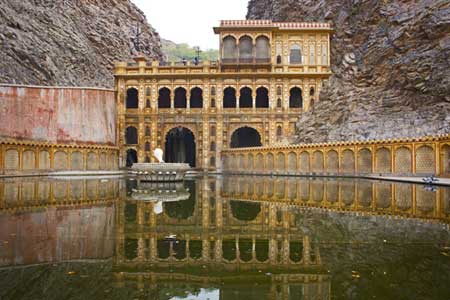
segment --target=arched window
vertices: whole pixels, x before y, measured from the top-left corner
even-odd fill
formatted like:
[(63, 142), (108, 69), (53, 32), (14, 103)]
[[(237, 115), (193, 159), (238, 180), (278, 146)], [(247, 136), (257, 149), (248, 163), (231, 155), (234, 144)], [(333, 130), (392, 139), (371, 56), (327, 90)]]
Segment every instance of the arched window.
[(212, 125), (210, 131), (210, 136), (216, 136), (216, 126)]
[(138, 108), (138, 90), (135, 88), (129, 88), (127, 91), (126, 104), (126, 108), (129, 109), (134, 109)]
[(252, 91), (251, 89), (247, 87), (243, 87), (240, 91), (239, 106), (241, 108), (249, 108), (253, 107)]
[(215, 98), (212, 98), (211, 101), (211, 105), (210, 106), (211, 108), (215, 108), (216, 106)]
[(151, 135), (150, 127), (148, 126), (146, 126), (145, 131), (145, 136), (150, 137), (148, 136), (152, 136)]
[(295, 87), (290, 90), (289, 107), (292, 108), (301, 108), (303, 105), (302, 95), (302, 91), (300, 88), (296, 87)]
[(315, 92), (314, 87), (311, 87), (310, 90), (310, 96), (314, 96)]
[(190, 107), (193, 108), (202, 108), (203, 106), (203, 93), (202, 89), (198, 88), (199, 87), (195, 87), (191, 89), (190, 102)]
[(150, 144), (151, 143), (147, 142), (145, 144), (145, 151), (150, 151), (151, 147), (150, 148)]
[(210, 158), (210, 165), (211, 167), (215, 167), (216, 162), (215, 164), (215, 158), (216, 157), (212, 156)]
[(146, 108), (151, 108), (151, 103), (149, 99), (147, 99), (146, 102)]
[(126, 144), (138, 144), (138, 133), (136, 127), (131, 126), (126, 128), (125, 136), (125, 140)]
[(175, 88), (174, 103), (174, 107), (177, 108), (186, 108), (187, 106), (187, 102), (186, 91), (184, 88), (180, 87), (179, 86), (176, 90)]
[(290, 64), (301, 64), (302, 62), (302, 58), (301, 49), (299, 45), (297, 44), (293, 44), (290, 49), (290, 57), (289, 55), (290, 60)]
[(282, 59), (281, 55), (277, 55), (276, 59), (276, 63), (278, 64), (282, 64)]
[(265, 36), (258, 36), (256, 40), (256, 62), (269, 62), (270, 60), (270, 46), (269, 39)]
[(150, 157), (148, 156), (146, 156), (145, 161), (146, 163), (150, 163)]
[(253, 44), (252, 39), (248, 36), (244, 36), (240, 38), (239, 43), (239, 58), (240, 62), (244, 62), (251, 63), (253, 60)]
[(236, 60), (237, 58), (237, 49), (236, 40), (233, 36), (228, 36), (223, 39), (223, 45), (222, 60), (225, 62), (232, 62)]
[(256, 101), (255, 106), (258, 108), (268, 108), (269, 106), (269, 93), (266, 87), (259, 87), (256, 91)]
[(236, 91), (235, 89), (231, 87), (227, 87), (224, 91), (223, 102), (223, 108), (236, 108)]
[(216, 144), (213, 140), (213, 142), (211, 142), (210, 147), (210, 151), (216, 151)]
[(215, 96), (216, 94), (216, 89), (213, 85), (211, 88), (211, 93), (210, 91), (211, 96)]
[(158, 95), (159, 93), (158, 100), (158, 108), (169, 108), (171, 107), (171, 103), (170, 96), (171, 93), (169, 89), (165, 87), (159, 89)]

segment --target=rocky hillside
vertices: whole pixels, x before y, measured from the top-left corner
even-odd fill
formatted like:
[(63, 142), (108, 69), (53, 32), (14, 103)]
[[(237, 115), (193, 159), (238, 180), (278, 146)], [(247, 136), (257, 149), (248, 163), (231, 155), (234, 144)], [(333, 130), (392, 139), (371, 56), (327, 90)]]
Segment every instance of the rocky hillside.
[(0, 2), (0, 51), (2, 59), (0, 61), (0, 82), (43, 85), (79, 86), (112, 87), (114, 83), (112, 73), (113, 61), (130, 59), (137, 51), (132, 39), (136, 34), (138, 23), (141, 31), (140, 40), (140, 51), (150, 58), (160, 59), (162, 55), (159, 34), (148, 24), (144, 15), (130, 0), (75, 0), (67, 1), (45, 0), (6, 0)]
[(248, 8), (248, 19), (272, 19), (278, 21), (330, 21), (336, 29), (332, 39), (332, 70), (334, 74), (320, 95), (320, 100), (313, 111), (303, 114), (299, 123), (297, 135), (294, 139), (298, 143), (346, 140), (353, 140), (432, 135), (450, 132), (450, 2), (446, 0), (259, 0), (250, 0)]

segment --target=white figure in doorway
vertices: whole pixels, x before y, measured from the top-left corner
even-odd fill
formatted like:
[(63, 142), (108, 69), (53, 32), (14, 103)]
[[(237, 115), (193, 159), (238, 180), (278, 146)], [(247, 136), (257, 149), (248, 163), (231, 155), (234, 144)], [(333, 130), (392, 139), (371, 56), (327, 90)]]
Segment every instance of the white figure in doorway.
[(153, 152), (154, 157), (158, 160), (159, 163), (164, 163), (163, 156), (163, 150), (159, 148), (156, 148)]

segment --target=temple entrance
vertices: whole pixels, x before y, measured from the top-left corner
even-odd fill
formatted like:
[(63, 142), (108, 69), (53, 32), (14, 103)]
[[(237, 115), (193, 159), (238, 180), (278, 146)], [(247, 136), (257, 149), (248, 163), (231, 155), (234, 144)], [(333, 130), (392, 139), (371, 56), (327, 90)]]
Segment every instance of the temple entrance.
[(184, 127), (177, 127), (172, 129), (168, 132), (166, 136), (165, 153), (165, 162), (175, 162), (188, 163), (191, 167), (195, 167), (196, 157), (196, 150), (195, 137), (193, 133), (188, 129)]
[(126, 153), (126, 167), (130, 167), (139, 160), (137, 158), (137, 154), (136, 150), (132, 149), (128, 149)]
[(233, 132), (231, 139), (230, 147), (232, 148), (253, 147), (257, 147), (262, 146), (261, 139), (261, 137), (257, 130), (253, 128), (249, 127), (241, 127)]

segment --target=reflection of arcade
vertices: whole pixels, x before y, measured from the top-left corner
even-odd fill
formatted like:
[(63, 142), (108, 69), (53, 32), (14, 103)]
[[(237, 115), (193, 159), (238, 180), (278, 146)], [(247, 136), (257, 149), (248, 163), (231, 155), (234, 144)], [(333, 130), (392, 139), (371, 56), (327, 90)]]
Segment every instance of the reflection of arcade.
[(433, 219), (450, 220), (450, 189), (442, 187), (437, 190), (427, 189), (426, 186), (403, 183), (381, 182), (364, 180), (358, 181), (352, 180), (318, 179), (313, 180), (283, 177), (282, 178), (229, 176), (224, 178), (221, 196), (223, 200), (240, 200), (252, 203), (263, 201), (275, 204), (288, 204), (292, 206), (298, 206), (317, 207), (342, 211), (356, 211), (365, 214), (384, 214)]
[(98, 180), (94, 179), (84, 180), (48, 180), (40, 178), (32, 178), (28, 179), (10, 179), (0, 180), (0, 210), (14, 210), (21, 211), (33, 209), (38, 210), (45, 208), (56, 206), (75, 206), (82, 205), (103, 204), (117, 200), (119, 196), (119, 181), (115, 180)]
[(114, 245), (113, 235), (114, 221), (114, 203), (120, 198), (120, 184), (118, 180), (98, 180), (94, 179), (84, 180), (52, 180), (34, 177), (28, 178), (0, 180), (0, 235), (0, 240), (3, 244), (0, 251), (0, 266), (19, 266), (61, 262), (84, 259), (107, 259), (113, 255)]
[[(115, 265), (119, 282), (126, 280), (136, 280), (142, 288), (147, 282), (151, 285), (172, 280), (187, 282), (219, 283), (250, 278), (257, 282), (265, 282), (270, 284), (266, 293), (271, 295), (271, 300), (303, 295), (304, 299), (329, 299), (329, 276), (324, 272), (318, 247), (300, 230), (293, 214), (277, 204), (236, 201), (221, 201), (220, 196), (220, 183), (215, 179), (205, 179), (190, 183), (191, 199), (180, 202), (180, 206), (168, 206), (176, 202), (164, 203), (163, 214), (154, 214), (154, 203), (128, 200), (120, 204), (117, 220), (118, 224)], [(226, 299), (227, 288), (223, 287), (221, 291), (221, 299)], [(120, 272), (132, 268), (140, 273)], [(151, 267), (152, 273), (145, 273)]]

